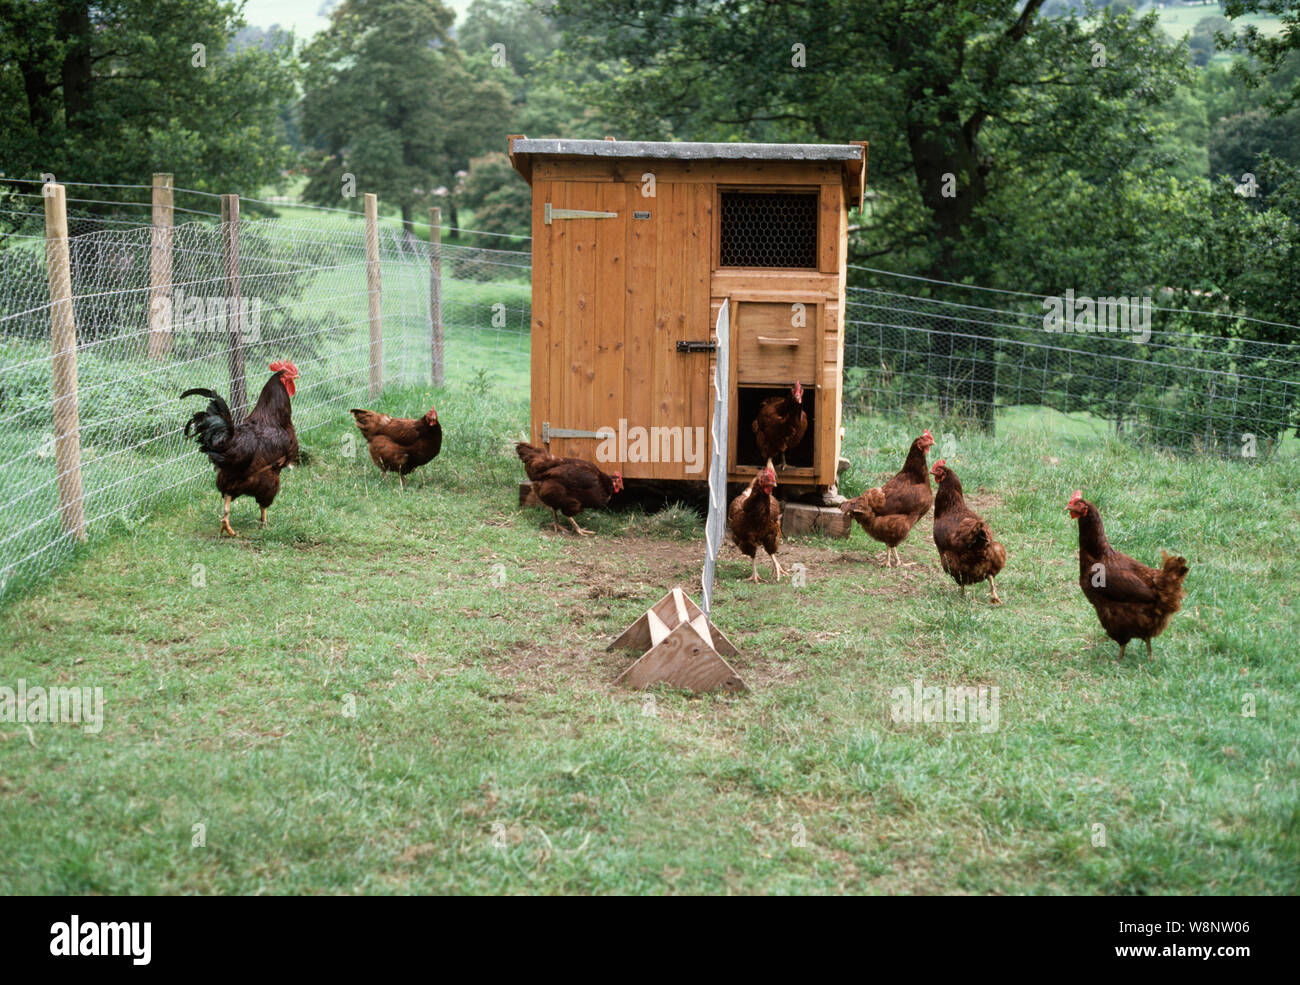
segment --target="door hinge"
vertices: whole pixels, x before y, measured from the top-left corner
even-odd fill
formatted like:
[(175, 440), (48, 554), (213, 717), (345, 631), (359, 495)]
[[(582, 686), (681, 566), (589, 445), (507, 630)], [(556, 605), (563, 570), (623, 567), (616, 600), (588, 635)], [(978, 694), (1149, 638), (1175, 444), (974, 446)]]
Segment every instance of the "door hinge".
[(547, 202), (544, 208), (544, 224), (550, 225), (553, 219), (607, 218), (618, 218), (618, 212), (589, 211), (585, 210), (554, 208), (551, 203)]
[(612, 432), (608, 431), (602, 432), (554, 427), (544, 420), (541, 429), (541, 439), (544, 444), (549, 444), (553, 438), (591, 438), (600, 439), (606, 437)]
[(680, 340), (676, 342), (676, 351), (680, 353), (691, 353), (712, 352), (716, 352), (716, 343), (711, 341), (690, 341)]

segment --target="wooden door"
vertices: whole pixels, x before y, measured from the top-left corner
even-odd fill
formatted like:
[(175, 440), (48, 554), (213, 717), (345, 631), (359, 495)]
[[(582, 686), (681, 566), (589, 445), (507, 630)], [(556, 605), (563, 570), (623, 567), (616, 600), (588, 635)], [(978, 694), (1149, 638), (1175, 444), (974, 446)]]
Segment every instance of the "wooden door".
[[(628, 478), (706, 478), (710, 403), (707, 352), (679, 353), (677, 342), (710, 340), (709, 304), (711, 188), (701, 184), (660, 184), (652, 198), (643, 195), (643, 185), (628, 181), (549, 181), (535, 209), (534, 235), (545, 243), (535, 254), (545, 269), (534, 268), (534, 354), (532, 420), (536, 440), (548, 426), (552, 454), (584, 457)], [(554, 434), (555, 430), (595, 432), (606, 427), (619, 436), (617, 460), (601, 461), (597, 438)], [(616, 217), (577, 216), (573, 213), (616, 213)], [(551, 203), (551, 223), (545, 223), (545, 201)]]
[[(707, 480), (711, 404), (708, 350), (679, 352), (678, 342), (708, 343), (711, 339), (710, 293), (713, 187), (702, 182), (658, 183), (652, 196), (644, 195), (645, 184), (627, 184), (628, 223), (627, 338), (625, 417), (630, 427), (640, 427), (651, 433), (649, 461), (628, 461), (624, 475), (632, 477)], [(676, 454), (679, 435), (683, 452), (690, 448), (690, 461), (682, 461)]]
[[(537, 204), (539, 222), (535, 221), (536, 256), (546, 267), (534, 271), (534, 336), (532, 415), (534, 439), (543, 440), (545, 430), (594, 433), (603, 426), (617, 427), (622, 407), (626, 283), (624, 186), (614, 182), (548, 181)], [(549, 447), (553, 454), (596, 460), (596, 438), (552, 434)], [(600, 463), (610, 471), (616, 466)]]

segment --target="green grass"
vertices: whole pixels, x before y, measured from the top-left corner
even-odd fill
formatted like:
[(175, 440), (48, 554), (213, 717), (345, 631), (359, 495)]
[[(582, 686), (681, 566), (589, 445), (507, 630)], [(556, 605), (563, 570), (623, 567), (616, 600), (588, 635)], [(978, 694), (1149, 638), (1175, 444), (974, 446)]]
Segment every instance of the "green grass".
[[(222, 339), (210, 336), (208, 353), (178, 350), (176, 359), (159, 362), (146, 359), (133, 325), (120, 327), (127, 343), (90, 345), (78, 355), (83, 476), (92, 540), (105, 528), (133, 524), (149, 512), (157, 493), (207, 473), (179, 432), (188, 410), (176, 400), (179, 392), (193, 386), (213, 386), (225, 396), (230, 393)], [(0, 514), (0, 604), (75, 551), (70, 539), (63, 537), (59, 515), (50, 419), (52, 392), (47, 341), (0, 340), (0, 415), (9, 422), (0, 431), (0, 502), (12, 505)], [(266, 341), (245, 348), (250, 400), (256, 398), (270, 360), (286, 357), (296, 360), (303, 373), (294, 410), (297, 427), (305, 433), (336, 417), (339, 409), (368, 402), (368, 305), (364, 267), (355, 264), (338, 269), (327, 267), (305, 284), (300, 297), (288, 304), (290, 342)], [(470, 264), (446, 270), (443, 281), (444, 350), (447, 356), (446, 382), (464, 386), (481, 380), (514, 392), (527, 389), (529, 378), (528, 308), (531, 288), (526, 280), (478, 280), (454, 274), (498, 269)], [(428, 272), (424, 266), (396, 260), (382, 264), (385, 381), (409, 382), (430, 379), (430, 347), (427, 308)], [(494, 325), (494, 306), (505, 311), (505, 325)]]
[[(1157, 11), (1161, 27), (1173, 37), (1181, 39), (1193, 29), (1203, 18), (1212, 16), (1225, 17), (1222, 3), (1191, 6), (1177, 6), (1167, 5), (1162, 9)], [(1265, 37), (1280, 33), (1283, 25), (1280, 19), (1272, 16), (1260, 14), (1245, 15), (1232, 22), (1239, 29), (1247, 25), (1255, 25)], [(1137, 5), (1142, 13), (1148, 13), (1153, 4)]]
[[(782, 546), (783, 561), (805, 565), (807, 586), (740, 584), (748, 562), (726, 547), (713, 617), (744, 654), (733, 663), (753, 690), (739, 697), (628, 693), (611, 683), (633, 657), (605, 652), (609, 641), (672, 585), (693, 586), (702, 556), (701, 522), (686, 510), (583, 514), (596, 538), (551, 534), (547, 513), (516, 508), (520, 471), (508, 445), (526, 423), (526, 404), (506, 390), (458, 383), (443, 390), (389, 390), (380, 406), (407, 413), (436, 399), (448, 434), (443, 454), (402, 492), (359, 454), (345, 457), (345, 418), (310, 432), (311, 466), (289, 473), (265, 531), (248, 500), (235, 506), (236, 542), (216, 538), (218, 497), (206, 485), (149, 520), (121, 529), (0, 614), (0, 684), (101, 686), (106, 694), (104, 730), (93, 736), (70, 724), (0, 724), (0, 889), (7, 893), (391, 893), (412, 891), (587, 893), (1294, 893), (1300, 886), (1296, 632), (1300, 502), (1291, 461), (1257, 466), (1146, 454), (1029, 413), (1008, 414), (995, 438), (953, 433), (949, 460), (1011, 554), (996, 609), (975, 589), (965, 601), (939, 569), (925, 519), (900, 550), (913, 567), (884, 571), (875, 542), (802, 539)], [(1164, 546), (1189, 557), (1188, 599), (1154, 652), (1121, 664), (1076, 586), (1075, 531), (1063, 504), (1076, 487), (1103, 509), (1115, 545), (1150, 562)], [(889, 692), (921, 676), (927, 685), (985, 684), (1000, 688), (999, 729), (894, 723)], [(894, 472), (916, 425), (848, 420), (849, 493)]]

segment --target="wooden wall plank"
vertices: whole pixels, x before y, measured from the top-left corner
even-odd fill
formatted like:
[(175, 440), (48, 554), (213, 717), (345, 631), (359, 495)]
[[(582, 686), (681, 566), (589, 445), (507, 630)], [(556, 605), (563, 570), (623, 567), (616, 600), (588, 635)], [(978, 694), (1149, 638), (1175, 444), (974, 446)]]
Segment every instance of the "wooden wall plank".
[[(587, 430), (595, 430), (595, 346), (599, 318), (596, 306), (599, 267), (597, 254), (598, 228), (601, 222), (616, 223), (617, 219), (561, 219), (552, 223), (568, 226), (572, 261), (568, 291), (569, 321), (566, 332), (567, 377), (563, 418), (552, 422), (560, 427)], [(583, 210), (598, 210), (600, 185), (588, 182), (568, 182), (569, 208)], [(554, 454), (594, 460), (595, 439), (567, 438), (553, 444)]]
[(540, 427), (549, 409), (551, 390), (550, 382), (552, 309), (551, 279), (553, 272), (553, 260), (550, 245), (550, 228), (543, 223), (544, 205), (551, 193), (551, 181), (540, 180), (533, 183), (532, 214), (532, 235), (533, 239), (530, 359), (530, 442), (540, 443)]
[[(638, 184), (627, 189), (627, 207), (632, 211), (651, 211), (651, 220), (629, 219), (626, 228), (627, 256), (625, 327), (624, 388), (623, 407), (629, 426), (649, 427), (653, 418), (656, 390), (654, 349), (658, 346), (657, 309), (657, 273), (660, 200), (656, 198), (643, 198)], [(627, 462), (623, 476), (633, 478), (651, 478), (653, 473), (649, 466)]]
[[(573, 228), (569, 223), (556, 223), (546, 227), (550, 230), (551, 292), (551, 329), (548, 373), (550, 389), (546, 420), (553, 424), (558, 424), (565, 418), (569, 380), (565, 337), (571, 330), (570, 313), (568, 300), (573, 262), (571, 239)], [(570, 182), (554, 181), (551, 185), (550, 201), (554, 207), (570, 208)]]
[[(596, 284), (593, 313), (595, 334), (593, 397), (593, 418), (589, 428), (619, 427), (619, 420), (624, 417), (624, 363), (626, 326), (627, 226), (631, 221), (628, 211), (628, 186), (619, 183), (597, 185), (597, 210), (617, 212), (620, 218), (592, 220), (596, 235)], [(620, 467), (601, 462), (607, 472)], [(597, 444), (592, 442), (593, 458)]]
[[(683, 338), (682, 325), (685, 319), (684, 304), (684, 236), (686, 221), (685, 204), (689, 190), (683, 185), (658, 181), (657, 188), (656, 317), (656, 330), (652, 347), (655, 387), (651, 419), (651, 427), (668, 427), (680, 422), (682, 414), (682, 367), (688, 356), (675, 352), (675, 340)], [(666, 463), (656, 462), (648, 466), (649, 475), (657, 479), (673, 478), (673, 471)]]
[[(714, 194), (712, 186), (696, 184), (691, 186), (693, 198), (693, 219), (688, 259), (687, 304), (687, 319), (684, 327), (688, 339), (704, 341), (711, 337), (714, 323), (710, 318), (710, 302), (714, 205)], [(684, 427), (699, 427), (707, 449), (712, 409), (710, 361), (707, 355), (698, 354), (687, 357), (689, 395), (687, 419), (682, 422)], [(681, 475), (687, 478), (701, 480), (707, 477), (708, 459), (706, 455), (702, 472), (687, 473), (683, 464)]]
[(840, 226), (840, 219), (843, 214), (843, 189), (840, 181), (826, 182), (821, 187), (819, 197), (818, 228), (818, 271), (825, 273), (838, 273), (841, 253), (839, 236)]

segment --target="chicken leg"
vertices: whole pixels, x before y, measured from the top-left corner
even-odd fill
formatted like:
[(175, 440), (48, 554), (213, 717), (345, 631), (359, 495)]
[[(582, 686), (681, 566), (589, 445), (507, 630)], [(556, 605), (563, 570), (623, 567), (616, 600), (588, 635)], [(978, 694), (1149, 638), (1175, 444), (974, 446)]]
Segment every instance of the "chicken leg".
[(775, 555), (769, 555), (771, 559), (774, 568), (776, 580), (779, 584), (782, 574), (786, 573), (781, 567)]
[(219, 536), (224, 535), (235, 537), (239, 536), (230, 524), (229, 519), (230, 510), (231, 510), (232, 497), (227, 495), (223, 497), (223, 510), (220, 523), (219, 532)]
[(261, 518), (260, 523), (261, 527), (265, 528), (268, 526), (267, 513), (267, 507), (261, 507)]
[(755, 551), (752, 560), (753, 564), (752, 569), (752, 575), (748, 577), (740, 579), (739, 580), (757, 583), (761, 583), (763, 581), (759, 575), (757, 569), (757, 551)]
[(1148, 652), (1149, 662), (1154, 660), (1151, 643), (1149, 638), (1144, 641)]
[(998, 595), (994, 579), (994, 577), (990, 575), (988, 580), (990, 585), (991, 591), (990, 604), (1002, 604), (1002, 601)]
[(580, 535), (593, 535), (594, 531), (583, 528), (577, 523), (574, 517), (570, 516), (568, 518), (575, 531)]

